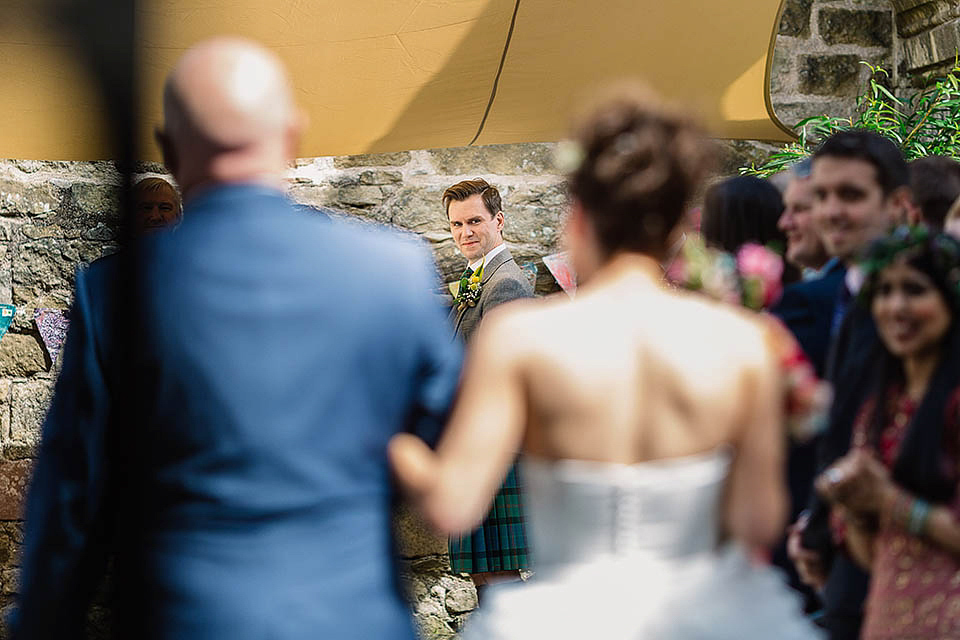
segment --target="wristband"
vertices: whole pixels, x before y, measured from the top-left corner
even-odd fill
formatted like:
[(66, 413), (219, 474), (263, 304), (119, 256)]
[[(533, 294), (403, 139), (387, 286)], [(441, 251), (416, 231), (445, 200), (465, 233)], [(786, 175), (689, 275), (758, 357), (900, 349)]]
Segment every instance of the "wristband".
[(922, 535), (926, 527), (930, 515), (931, 507), (929, 503), (923, 500), (917, 499), (912, 502), (909, 514), (909, 518), (907, 522), (907, 531), (913, 535), (918, 536)]

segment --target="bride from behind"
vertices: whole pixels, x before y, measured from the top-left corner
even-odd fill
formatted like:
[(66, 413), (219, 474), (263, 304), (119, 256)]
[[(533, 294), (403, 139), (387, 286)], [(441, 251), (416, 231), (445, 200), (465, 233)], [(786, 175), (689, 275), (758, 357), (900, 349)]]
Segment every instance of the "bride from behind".
[(579, 163), (569, 176), (571, 203), (566, 240), (581, 283), (576, 298), (513, 303), (486, 318), (469, 354), (461, 394), (447, 430), (435, 453), (413, 435), (396, 435), (388, 450), (399, 482), (433, 525), (447, 533), (466, 531), (479, 522), (519, 449), (535, 574), (528, 583), (495, 587), (468, 626), (464, 637), (487, 638), (817, 638), (775, 571), (750, 563), (751, 551), (771, 545), (782, 535), (787, 510), (784, 476), (783, 383), (767, 326), (749, 313), (664, 285), (661, 265), (676, 237), (686, 204), (705, 176), (711, 151), (700, 129), (683, 115), (660, 104), (639, 87), (620, 87), (580, 117), (573, 136)]

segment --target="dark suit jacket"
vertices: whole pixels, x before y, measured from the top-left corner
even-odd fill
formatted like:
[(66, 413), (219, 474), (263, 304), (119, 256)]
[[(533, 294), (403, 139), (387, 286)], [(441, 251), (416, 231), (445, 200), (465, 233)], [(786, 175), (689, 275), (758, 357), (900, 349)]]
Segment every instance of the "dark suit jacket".
[[(847, 270), (842, 263), (836, 262), (820, 278), (787, 286), (781, 298), (771, 310), (790, 330), (813, 365), (818, 376), (824, 378), (832, 324), (836, 302)], [(816, 470), (816, 453), (818, 440), (791, 446), (788, 456), (788, 480), (793, 508), (791, 515), (794, 519), (808, 503), (812, 481)]]
[(481, 284), (481, 294), (477, 305), (459, 310), (455, 304), (450, 315), (457, 335), (469, 342), (485, 313), (498, 305), (520, 298), (533, 297), (533, 291), (526, 276), (514, 260), (508, 249), (505, 249), (491, 259), (490, 263), (485, 266)]
[(771, 312), (775, 315), (790, 329), (814, 367), (818, 376), (823, 377), (830, 343), (830, 331), (839, 290), (847, 270), (841, 262), (836, 262), (822, 276), (812, 280), (796, 283), (785, 288), (780, 300), (771, 308)]
[[(792, 333), (813, 365), (818, 376), (824, 378), (832, 324), (836, 304), (846, 271), (845, 265), (836, 261), (821, 277), (786, 287), (779, 301), (771, 308), (771, 312), (779, 318)], [(801, 510), (807, 507), (817, 466), (817, 453), (819, 438), (814, 438), (806, 443), (791, 443), (788, 451), (787, 464), (787, 480), (791, 501), (791, 522), (797, 518)], [(815, 594), (801, 583), (786, 552), (785, 538), (774, 550), (773, 562), (786, 571), (793, 587), (804, 593), (809, 610), (818, 607)]]
[[(872, 315), (868, 308), (854, 302), (843, 320), (828, 357), (826, 378), (834, 385), (835, 393), (827, 430), (821, 438), (818, 450), (817, 468), (820, 472), (849, 450), (853, 424), (869, 392), (872, 368), (871, 363), (879, 341)], [(829, 507), (812, 491), (809, 522), (803, 534), (803, 546), (816, 550), (831, 564), (828, 581), (823, 594), (824, 609), (823, 624), (829, 629), (831, 640), (854, 640), (858, 639), (863, 605), (867, 593), (869, 578), (846, 553), (833, 547), (829, 527)]]
[[(419, 244), (383, 231), (356, 228), (297, 211), (281, 193), (250, 185), (212, 188), (189, 202), (180, 228), (144, 240), (136, 255), (143, 316), (130, 367), (138, 403), (130, 425), (108, 425), (117, 387), (110, 322), (111, 280), (117, 269), (100, 265), (79, 273), (62, 371), (48, 417), (28, 502), (20, 613), (14, 624), (15, 638), (79, 638), (90, 587), (103, 566), (103, 522), (122, 512), (118, 585), (123, 626), (118, 637), (180, 639), (414, 638), (409, 613), (397, 586), (390, 518), (392, 492), (385, 447), (392, 434), (408, 429), (435, 438), (451, 401), (459, 375), (460, 355), (442, 310), (429, 293), (436, 282), (431, 257)], [(119, 440), (137, 445), (123, 452), (125, 476), (110, 475), (103, 446), (108, 427), (137, 437)], [(119, 483), (137, 488), (123, 504), (110, 502)]]

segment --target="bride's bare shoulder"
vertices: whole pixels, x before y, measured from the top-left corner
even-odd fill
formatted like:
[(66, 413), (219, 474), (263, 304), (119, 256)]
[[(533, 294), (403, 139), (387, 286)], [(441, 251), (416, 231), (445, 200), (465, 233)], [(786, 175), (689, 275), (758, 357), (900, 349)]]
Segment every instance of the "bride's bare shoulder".
[(763, 315), (737, 305), (717, 300), (698, 293), (681, 291), (671, 293), (676, 306), (664, 311), (674, 317), (670, 319), (678, 328), (682, 327), (707, 345), (718, 351), (734, 350), (743, 354), (753, 354), (759, 361), (763, 358), (769, 344), (770, 321)]
[(520, 351), (542, 341), (545, 333), (550, 333), (558, 324), (563, 322), (562, 318), (569, 313), (570, 301), (566, 294), (560, 293), (542, 298), (515, 300), (497, 307), (484, 316), (477, 338), (487, 345), (494, 343), (499, 347)]

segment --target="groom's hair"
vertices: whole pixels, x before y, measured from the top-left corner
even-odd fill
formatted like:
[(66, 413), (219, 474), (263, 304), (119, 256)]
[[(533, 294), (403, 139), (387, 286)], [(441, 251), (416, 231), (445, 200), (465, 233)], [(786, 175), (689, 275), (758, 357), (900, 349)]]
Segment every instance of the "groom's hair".
[(463, 201), (474, 195), (480, 195), (482, 202), (492, 217), (502, 210), (502, 203), (499, 191), (482, 178), (462, 181), (447, 188), (442, 195), (442, 202), (446, 212), (449, 216), (449, 206), (452, 201)]

